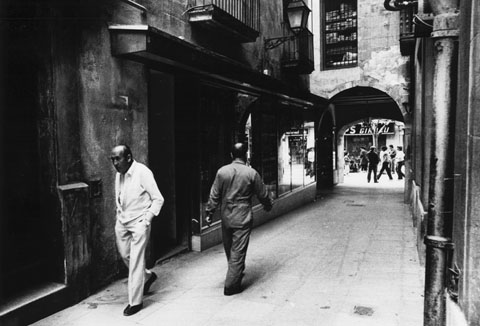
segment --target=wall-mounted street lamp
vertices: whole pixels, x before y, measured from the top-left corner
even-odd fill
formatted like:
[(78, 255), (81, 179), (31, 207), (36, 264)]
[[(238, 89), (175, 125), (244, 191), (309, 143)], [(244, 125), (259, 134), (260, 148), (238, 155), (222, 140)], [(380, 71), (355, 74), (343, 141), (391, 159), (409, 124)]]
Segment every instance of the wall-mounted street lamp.
[(384, 8), (390, 11), (399, 11), (408, 7), (416, 5), (419, 2), (416, 0), (384, 0)]
[(295, 35), (291, 36), (287, 36), (274, 38), (264, 39), (264, 46), (265, 50), (272, 49), (282, 44), (287, 41), (295, 38), (297, 34), (305, 29), (308, 21), (310, 10), (306, 4), (301, 0), (290, 0), (286, 8), (289, 26), (291, 30)]

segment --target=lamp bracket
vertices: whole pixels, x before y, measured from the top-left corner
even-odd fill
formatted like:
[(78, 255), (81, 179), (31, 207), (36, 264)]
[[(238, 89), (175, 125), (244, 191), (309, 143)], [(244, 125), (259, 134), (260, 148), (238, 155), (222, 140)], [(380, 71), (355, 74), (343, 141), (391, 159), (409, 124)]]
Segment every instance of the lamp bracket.
[(274, 38), (264, 39), (264, 48), (265, 50), (269, 50), (277, 47), (286, 42), (290, 40), (293, 40), (297, 37), (294, 35), (290, 35), (292, 36), (287, 36)]

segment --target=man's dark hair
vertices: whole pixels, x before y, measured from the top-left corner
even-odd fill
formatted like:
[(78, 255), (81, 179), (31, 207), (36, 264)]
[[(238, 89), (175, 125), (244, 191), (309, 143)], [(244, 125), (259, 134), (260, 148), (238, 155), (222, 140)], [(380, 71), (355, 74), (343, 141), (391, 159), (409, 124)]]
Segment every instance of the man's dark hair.
[(381, 150), (382, 148), (382, 152), (383, 151), (387, 150), (387, 147), (386, 146), (382, 146)]
[(403, 147), (402, 146), (398, 146), (396, 147), (400, 150), (403, 150)]
[(237, 143), (233, 145), (231, 153), (233, 158), (238, 158), (245, 159), (247, 155), (247, 147), (245, 144), (241, 143)]

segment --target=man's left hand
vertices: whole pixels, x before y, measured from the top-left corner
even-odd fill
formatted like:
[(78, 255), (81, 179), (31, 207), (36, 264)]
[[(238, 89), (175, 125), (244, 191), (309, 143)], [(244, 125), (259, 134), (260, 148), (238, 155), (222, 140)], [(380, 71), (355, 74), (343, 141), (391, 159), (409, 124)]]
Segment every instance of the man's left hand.
[(154, 214), (148, 211), (144, 214), (144, 220), (147, 225), (150, 225), (152, 220), (153, 220), (154, 216)]

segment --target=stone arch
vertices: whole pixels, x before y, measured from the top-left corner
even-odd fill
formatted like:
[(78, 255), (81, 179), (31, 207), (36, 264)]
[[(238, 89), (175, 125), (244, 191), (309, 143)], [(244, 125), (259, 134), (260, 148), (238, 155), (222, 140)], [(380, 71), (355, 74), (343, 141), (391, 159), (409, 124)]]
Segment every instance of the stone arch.
[(409, 101), (408, 84), (406, 83), (393, 85), (389, 84), (389, 85), (382, 83), (378, 80), (372, 77), (368, 76), (364, 76), (364, 78), (360, 80), (349, 81), (336, 86), (334, 92), (328, 93), (328, 98), (331, 99), (342, 92), (351, 88), (358, 87), (369, 87), (383, 92), (389, 96), (397, 105), (400, 110), (405, 122), (406, 123), (410, 122), (409, 105)]
[(336, 164), (338, 168), (337, 175), (339, 183), (343, 183), (344, 159), (344, 134), (348, 127), (363, 121), (367, 118), (378, 119), (390, 119), (405, 122), (405, 129), (409, 129), (407, 125), (410, 120), (410, 114), (406, 111), (407, 105), (399, 106), (398, 102), (403, 98), (398, 95), (396, 101), (391, 95), (386, 88), (380, 89), (377, 87), (372, 87), (371, 84), (366, 85), (358, 82), (351, 82), (345, 83), (340, 87), (336, 87), (336, 93), (330, 99), (330, 106), (334, 107), (333, 111), (336, 116), (336, 144), (335, 148), (337, 153)]

